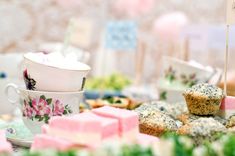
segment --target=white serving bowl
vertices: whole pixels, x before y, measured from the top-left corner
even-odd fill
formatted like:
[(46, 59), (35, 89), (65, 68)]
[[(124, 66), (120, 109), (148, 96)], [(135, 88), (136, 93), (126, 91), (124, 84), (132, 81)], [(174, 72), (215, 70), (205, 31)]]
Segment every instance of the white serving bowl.
[[(28, 53), (24, 55), (24, 60), (23, 62), (25, 67), (24, 74), (25, 76), (25, 70), (27, 70), (27, 78), (28, 76), (27, 82), (31, 82), (31, 84), (29, 87), (29, 83), (26, 83), (26, 88), (31, 90), (50, 91), (70, 92), (75, 91), (79, 91), (83, 89), (85, 81), (87, 75), (90, 70), (89, 66), (80, 62), (77, 62), (76, 66), (70, 68), (65, 66), (64, 65), (62, 61), (61, 66), (60, 68), (58, 63), (56, 66), (42, 63), (39, 61), (35, 61), (35, 59), (32, 59), (32, 55), (35, 55), (32, 53)], [(36, 83), (33, 86), (32, 82)]]
[[(41, 132), (41, 126), (46, 123), (47, 123), (49, 119), (53, 116), (71, 115), (80, 113), (79, 112), (79, 106), (81, 101), (83, 97), (83, 91), (73, 92), (53, 92), (35, 91), (29, 90), (19, 87), (16, 85), (11, 83), (7, 85), (5, 89), (5, 93), (8, 99), (8, 101), (14, 105), (19, 107), (22, 113), (24, 124), (32, 131), (33, 135)], [(9, 95), (10, 91), (11, 90), (15, 91), (18, 95), (18, 97), (13, 97), (10, 93)]]
[(173, 72), (174, 70), (174, 75), (177, 81), (181, 81), (182, 77), (182, 75), (185, 75), (186, 77), (190, 77), (190, 75), (195, 75), (195, 79), (197, 80), (197, 83), (203, 82), (207, 82), (214, 76), (215, 72), (216, 71), (211, 68), (207, 67), (205, 67), (195, 62), (188, 62), (177, 59), (176, 58), (168, 57), (164, 56), (166, 57), (163, 57), (163, 70), (165, 75), (167, 71), (171, 68)]

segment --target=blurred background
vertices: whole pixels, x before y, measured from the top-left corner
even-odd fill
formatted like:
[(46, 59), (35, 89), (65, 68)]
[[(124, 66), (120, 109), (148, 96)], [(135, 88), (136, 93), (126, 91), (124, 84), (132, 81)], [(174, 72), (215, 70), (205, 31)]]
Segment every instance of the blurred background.
[[(129, 53), (124, 49), (113, 55), (122, 59), (116, 60), (116, 64), (112, 64), (113, 70), (120, 71), (130, 76), (134, 76), (135, 67), (134, 63), (135, 59), (135, 52), (140, 50), (139, 46), (144, 46), (144, 55), (143, 70), (145, 80), (148, 81), (154, 79), (158, 76), (158, 72), (160, 69), (160, 59), (162, 55), (169, 55), (181, 58), (185, 57), (196, 60), (203, 64), (221, 67), (223, 66), (223, 57), (225, 37), (225, 0), (215, 0), (211, 1), (197, 0), (166, 0), (168, 1), (160, 0), (33, 0), (0, 0), (0, 53), (7, 53), (36, 51), (42, 44), (54, 42), (63, 42), (67, 26), (69, 22), (70, 18), (76, 18), (81, 26), (77, 33), (77, 39), (71, 43), (74, 47), (81, 48), (91, 53), (89, 64), (96, 67), (97, 54), (104, 49), (104, 34), (106, 25), (109, 21), (116, 20), (127, 20), (136, 22), (137, 26), (137, 48), (133, 50), (134, 53)], [(232, 60), (228, 67), (233, 68), (235, 64)], [(98, 74), (95, 67), (91, 74)], [(188, 56), (184, 56), (185, 49), (189, 52)], [(230, 58), (233, 58), (234, 54), (231, 49)], [(126, 66), (127, 62), (130, 66), (127, 70)], [(158, 20), (163, 23), (158, 24)], [(170, 16), (168, 18), (162, 16)], [(158, 19), (160, 18), (166, 18), (168, 19)], [(231, 42), (235, 40), (231, 39)]]

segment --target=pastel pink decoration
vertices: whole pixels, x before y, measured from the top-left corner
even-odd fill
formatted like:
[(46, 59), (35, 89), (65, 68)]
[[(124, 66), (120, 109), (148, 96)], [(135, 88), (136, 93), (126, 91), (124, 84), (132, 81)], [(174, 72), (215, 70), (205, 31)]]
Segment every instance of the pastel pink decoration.
[(0, 153), (12, 153), (13, 152), (12, 147), (12, 146), (9, 142), (5, 141), (0, 141)]
[(91, 111), (98, 115), (105, 117), (116, 119), (119, 121), (119, 133), (120, 137), (136, 137), (137, 134), (139, 130), (139, 122), (137, 113), (128, 110), (116, 108), (108, 106), (103, 106), (105, 107), (96, 108), (98, 109), (94, 109)]
[(137, 136), (137, 143), (143, 145), (147, 145), (145, 146), (149, 145), (153, 144), (153, 143), (158, 141), (159, 139), (157, 137), (145, 134), (141, 133), (140, 132)]
[(118, 120), (116, 119), (102, 117), (90, 112), (85, 112), (78, 115), (74, 115), (78, 117), (78, 118), (81, 117), (86, 117), (90, 118), (90, 117), (92, 118), (100, 121), (102, 128), (102, 139), (115, 138), (119, 137), (118, 136), (119, 130)]
[(154, 21), (153, 29), (155, 34), (159, 37), (159, 40), (175, 40), (178, 38), (179, 38), (180, 33), (185, 26), (186, 26), (188, 22), (188, 18), (187, 17), (184, 13), (180, 12), (175, 12), (167, 14), (166, 14), (159, 17), (159, 18)]
[(222, 101), (221, 103), (220, 110), (218, 114), (222, 117), (227, 119), (231, 116), (235, 114), (235, 97), (231, 96), (226, 96)]
[(131, 16), (137, 16), (143, 14), (145, 14), (151, 11), (151, 10), (154, 6), (155, 0), (116, 0), (116, 3), (113, 4), (116, 6), (114, 6), (117, 11), (122, 13), (123, 12), (128, 15)]
[(5, 131), (1, 130), (0, 131), (0, 153), (12, 153), (13, 152), (12, 147), (12, 145), (8, 142), (7, 142), (5, 134)]
[(83, 145), (89, 146), (89, 147), (94, 145), (95, 141), (98, 145), (100, 141), (101, 143), (102, 135), (102, 125), (100, 121), (100, 120), (93, 118), (93, 116), (82, 116), (77, 115), (73, 116), (64, 116), (60, 117), (58, 116), (54, 117), (49, 120), (49, 126), (46, 130), (46, 133), (49, 135), (63, 138), (71, 141), (78, 144)]
[[(100, 121), (91, 117), (92, 116), (81, 116), (59, 117), (55, 116), (57, 117), (53, 117), (50, 121), (49, 119), (49, 127), (52, 128), (56, 128), (66, 130), (73, 132), (93, 132), (95, 131), (94, 128), (96, 128), (96, 131), (102, 131), (100, 130), (102, 129)], [(93, 126), (96, 125), (96, 127)]]
[(69, 149), (75, 145), (69, 141), (59, 138), (50, 136), (43, 134), (38, 134), (40, 135), (36, 135), (32, 144), (31, 149), (32, 151), (48, 149), (55, 149), (60, 151), (64, 151)]
[(234, 110), (235, 112), (235, 97), (231, 96), (229, 96), (225, 97), (222, 101), (220, 109), (221, 107), (221, 110)]

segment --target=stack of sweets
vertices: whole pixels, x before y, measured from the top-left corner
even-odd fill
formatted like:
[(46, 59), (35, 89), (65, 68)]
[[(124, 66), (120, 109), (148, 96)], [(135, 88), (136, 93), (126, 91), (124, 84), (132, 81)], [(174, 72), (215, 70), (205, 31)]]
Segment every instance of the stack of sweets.
[(42, 125), (42, 130), (43, 134), (37, 135), (34, 139), (31, 150), (34, 151), (47, 148), (56, 149), (62, 151), (70, 149), (76, 147), (84, 147), (89, 149), (93, 149), (100, 146), (103, 142), (110, 141), (127, 141), (131, 143), (135, 142), (140, 143), (140, 138), (146, 138), (145, 145), (157, 140), (155, 139), (157, 138), (146, 135), (139, 134), (139, 124), (138, 115), (134, 112), (126, 110), (107, 106), (96, 109), (94, 109), (90, 112), (86, 112), (82, 113), (72, 116), (68, 116), (54, 117), (49, 120), (49, 125)]
[(139, 121), (138, 114), (134, 112), (123, 109), (119, 109), (107, 106), (104, 106), (104, 107), (93, 109), (92, 112), (98, 115), (108, 118), (110, 118), (118, 120), (119, 126), (119, 136), (124, 139), (127, 138), (129, 139), (127, 140), (131, 140), (135, 139), (139, 131)]

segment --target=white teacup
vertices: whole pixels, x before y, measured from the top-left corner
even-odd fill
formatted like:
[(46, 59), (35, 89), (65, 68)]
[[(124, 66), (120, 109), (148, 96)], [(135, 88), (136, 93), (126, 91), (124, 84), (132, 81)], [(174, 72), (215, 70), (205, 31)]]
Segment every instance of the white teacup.
[[(28, 90), (21, 88), (14, 84), (8, 84), (5, 90), (9, 102), (18, 106), (22, 112), (23, 120), (26, 126), (30, 129), (33, 134), (36, 134), (41, 132), (41, 126), (46, 123), (47, 123), (49, 119), (53, 116), (55, 116), (70, 115), (79, 113), (79, 105), (83, 95), (83, 91), (75, 92), (52, 92), (36, 91)], [(19, 96), (19, 98), (11, 97), (9, 93), (12, 88)]]
[(181, 82), (183, 85), (187, 85), (187, 81), (189, 83), (203, 83), (207, 82), (213, 77), (216, 72), (214, 69), (207, 67), (205, 67), (195, 62), (187, 62), (176, 58), (168, 57), (164, 56), (166, 57), (163, 57), (163, 63), (164, 77), (165, 79), (169, 79), (170, 77), (170, 81), (174, 80), (175, 81)]
[(87, 75), (90, 70), (89, 66), (83, 63), (76, 61), (69, 61), (69, 57), (67, 60), (62, 58), (58, 53), (58, 57), (55, 53), (47, 54), (51, 56), (48, 56), (42, 53), (28, 53), (24, 55), (24, 59), (23, 63), (25, 67), (24, 73), (23, 73), (26, 86), (26, 88), (30, 90), (49, 91), (53, 91), (58, 92), (56, 91), (67, 92), (73, 92), (83, 90), (84, 84), (85, 84), (85, 80)]

